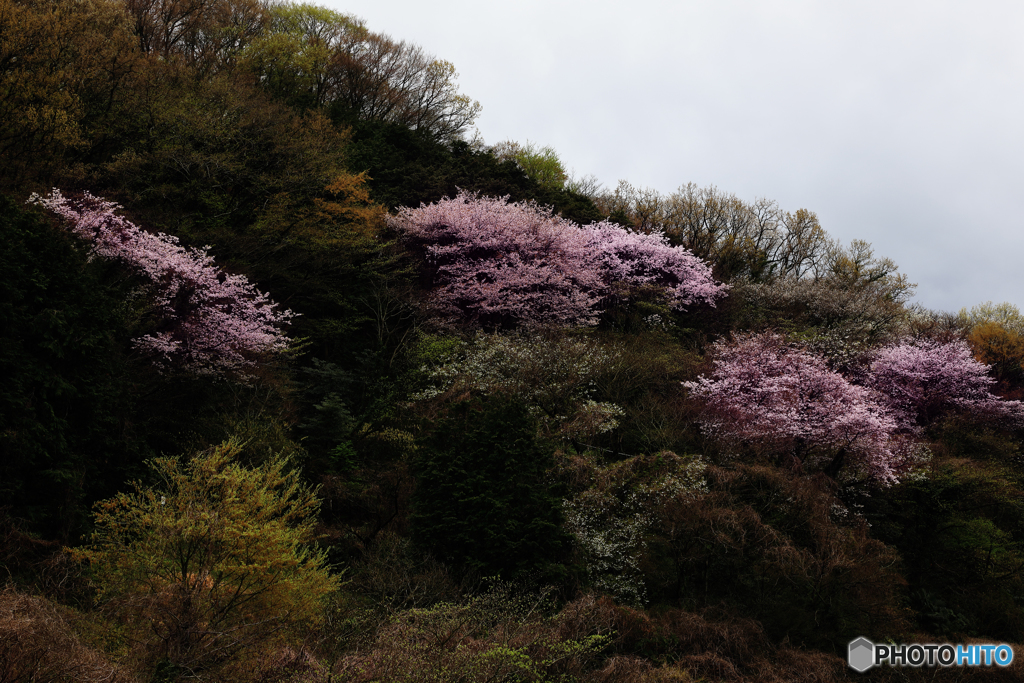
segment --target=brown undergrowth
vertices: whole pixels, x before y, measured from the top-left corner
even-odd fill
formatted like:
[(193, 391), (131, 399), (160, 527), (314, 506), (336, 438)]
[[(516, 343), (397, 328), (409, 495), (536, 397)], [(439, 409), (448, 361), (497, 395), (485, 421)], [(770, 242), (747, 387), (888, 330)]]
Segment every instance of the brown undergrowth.
[(71, 611), (61, 607), (44, 598), (26, 594), (8, 585), (0, 593), (0, 680), (4, 683), (26, 681), (37, 683), (77, 682), (132, 683), (137, 679), (128, 672), (118, 667), (97, 649), (85, 643), (76, 633), (73, 624), (75, 617)]

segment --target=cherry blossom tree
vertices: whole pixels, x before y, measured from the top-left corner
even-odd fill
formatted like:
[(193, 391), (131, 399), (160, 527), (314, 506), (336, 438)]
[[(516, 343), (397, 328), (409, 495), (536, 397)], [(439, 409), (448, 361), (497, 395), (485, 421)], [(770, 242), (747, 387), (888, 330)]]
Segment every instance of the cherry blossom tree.
[(699, 303), (712, 304), (727, 291), (727, 286), (713, 280), (709, 266), (686, 249), (670, 245), (662, 233), (656, 232), (648, 234), (629, 231), (613, 223), (605, 221), (583, 228), (590, 233), (590, 248), (597, 261), (605, 285), (624, 285), (627, 289), (654, 285), (664, 289), (672, 306), (679, 309)]
[(214, 259), (204, 249), (184, 248), (174, 236), (146, 232), (117, 213), (119, 205), (87, 193), (70, 199), (55, 188), (48, 197), (33, 195), (29, 200), (57, 214), (75, 235), (92, 243), (95, 255), (122, 262), (149, 281), (160, 320), (157, 331), (135, 340), (136, 347), (153, 355), (155, 362), (164, 367), (178, 367), (193, 374), (212, 375), (241, 372), (254, 365), (256, 355), (286, 350), (289, 342), (281, 329), (295, 314), (290, 311), (280, 311), (267, 295), (258, 291), (244, 276), (228, 274), (214, 265)]
[(670, 246), (661, 234), (636, 234), (608, 222), (582, 227), (532, 203), (509, 203), (507, 199), (484, 198), (464, 193), (418, 209), (402, 208), (390, 224), (423, 250), (432, 271), (432, 301), (439, 311), (452, 318), (465, 318), (485, 326), (538, 323), (564, 325), (595, 325), (600, 306), (609, 304), (616, 291), (652, 285), (662, 287), (673, 305), (680, 309), (695, 303), (712, 304), (725, 293), (727, 287), (712, 280), (710, 268), (685, 249)]
[(879, 392), (891, 410), (906, 427), (926, 426), (945, 414), (952, 412), (969, 412), (981, 417), (1019, 424), (1024, 424), (1024, 406), (1018, 401), (1003, 401), (989, 392), (995, 381), (989, 374), (989, 366), (974, 359), (967, 343), (961, 340), (942, 343), (925, 339), (913, 341), (905, 341), (878, 351), (870, 364), (865, 383)]
[(874, 390), (849, 383), (842, 375), (828, 369), (824, 361), (806, 351), (788, 346), (779, 334), (766, 333), (758, 335), (740, 336), (733, 343), (719, 342), (715, 347), (714, 373), (685, 384), (693, 396), (707, 401), (701, 422), (707, 432), (728, 442), (754, 441), (795, 459), (796, 464), (821, 470), (835, 478), (843, 470), (848, 478), (866, 477), (881, 484), (893, 484), (914, 462), (914, 445), (900, 430), (899, 423), (878, 400)]
[(562, 220), (531, 203), (514, 203), (460, 193), (455, 199), (446, 199), (417, 209), (403, 208), (390, 223), (424, 249), (428, 262), (434, 270), (432, 300), (441, 313), (454, 317), (463, 316), (485, 325), (524, 320), (558, 324), (593, 324), (596, 320), (595, 308), (603, 282), (589, 259), (589, 236), (569, 222)]

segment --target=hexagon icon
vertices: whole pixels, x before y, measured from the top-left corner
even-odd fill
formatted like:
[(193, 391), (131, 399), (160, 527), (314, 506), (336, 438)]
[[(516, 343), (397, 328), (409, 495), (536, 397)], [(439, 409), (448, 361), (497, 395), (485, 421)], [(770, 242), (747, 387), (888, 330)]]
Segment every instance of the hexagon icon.
[(848, 646), (848, 663), (851, 668), (858, 672), (862, 673), (868, 670), (874, 665), (874, 644), (870, 641), (863, 637), (850, 642)]

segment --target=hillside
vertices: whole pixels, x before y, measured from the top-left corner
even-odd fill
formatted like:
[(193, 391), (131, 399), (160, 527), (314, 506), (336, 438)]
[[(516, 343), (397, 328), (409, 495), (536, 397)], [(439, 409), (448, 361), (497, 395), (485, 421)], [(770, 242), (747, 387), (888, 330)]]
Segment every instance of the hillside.
[[(861, 677), (846, 665), (847, 643), (862, 636), (876, 643), (1007, 643), (1024, 656), (1024, 405), (1024, 317), (1014, 305), (984, 303), (954, 314), (913, 307), (911, 278), (862, 240), (840, 245), (811, 212), (685, 183), (672, 194), (572, 177), (551, 147), (508, 140), (489, 145), (472, 134), (481, 106), (458, 88), (455, 66), (352, 17), (314, 5), (237, 0), (0, 0), (0, 377), (0, 562), (8, 577), (0, 593), (0, 680), (223, 681), (843, 681)], [(1017, 661), (1012, 667), (876, 668), (871, 680), (1018, 680)]]

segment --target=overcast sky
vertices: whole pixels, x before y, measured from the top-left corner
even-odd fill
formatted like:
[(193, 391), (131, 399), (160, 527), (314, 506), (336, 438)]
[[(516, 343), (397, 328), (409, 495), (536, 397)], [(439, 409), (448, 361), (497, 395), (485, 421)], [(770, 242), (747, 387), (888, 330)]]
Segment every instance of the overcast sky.
[(620, 179), (667, 193), (688, 182), (713, 186), (746, 200), (768, 196), (786, 210), (810, 209), (835, 239), (867, 239), (878, 255), (891, 257), (918, 287), (916, 300), (931, 309), (953, 310), (990, 300), (1024, 306), (1024, 213), (1024, 3), (994, 0), (817, 2), (809, 0), (630, 0), (523, 0), (502, 4), (471, 0), (318, 0), (332, 8), (364, 19), (369, 29), (413, 42), (457, 66), (460, 90), (484, 106), (476, 125), (488, 145), (508, 139), (554, 146), (567, 167), (613, 188)]

